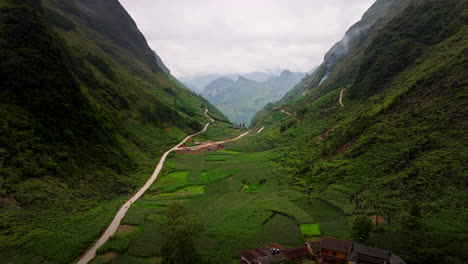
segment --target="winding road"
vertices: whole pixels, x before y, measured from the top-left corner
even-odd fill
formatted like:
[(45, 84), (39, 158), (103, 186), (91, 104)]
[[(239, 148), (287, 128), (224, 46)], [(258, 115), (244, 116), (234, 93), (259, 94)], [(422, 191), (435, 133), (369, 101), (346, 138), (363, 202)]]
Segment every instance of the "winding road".
[(218, 145), (237, 140), (245, 136), (251, 132), (250, 130), (242, 134), (235, 138), (227, 140), (215, 142), (211, 142), (194, 146), (190, 147), (180, 147), (173, 149), (176, 150), (186, 150), (195, 151), (199, 150), (208, 149), (209, 147)]
[[(180, 147), (183, 144), (190, 138), (200, 134), (206, 131), (208, 127), (211, 123), (216, 121), (207, 114), (209, 109), (205, 109), (205, 114), (210, 120), (204, 127), (201, 131), (194, 134), (188, 136), (183, 140), (175, 146), (167, 151), (163, 154), (152, 175), (141, 189), (133, 196), (126, 202), (122, 205), (112, 221), (108, 227), (98, 240), (82, 255), (77, 262), (77, 264), (86, 264), (96, 256), (96, 252), (98, 248), (102, 246), (116, 231), (119, 226), (122, 219), (130, 207), (132, 203), (139, 199), (148, 189), (154, 182), (158, 176), (169, 153)], [(225, 142), (236, 140), (250, 132), (247, 132), (234, 139), (226, 141)]]

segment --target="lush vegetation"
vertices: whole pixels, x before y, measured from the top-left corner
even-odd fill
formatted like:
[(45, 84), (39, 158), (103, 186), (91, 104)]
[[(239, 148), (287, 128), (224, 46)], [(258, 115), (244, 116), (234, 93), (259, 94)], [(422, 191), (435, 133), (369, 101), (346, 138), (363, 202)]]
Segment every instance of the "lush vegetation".
[[(345, 215), (330, 204), (320, 200), (305, 200), (305, 195), (296, 187), (285, 185), (287, 179), (285, 171), (273, 162), (277, 153), (259, 149), (256, 143), (258, 136), (250, 135), (242, 139), (229, 143), (226, 150), (184, 155), (173, 155), (167, 162), (159, 178), (146, 194), (131, 207), (121, 224), (138, 226), (143, 231), (131, 240), (124, 252), (108, 247), (114, 242), (110, 241), (100, 249), (101, 255), (96, 258), (96, 262), (103, 258), (112, 251), (118, 252), (116, 262), (132, 259), (135, 263), (158, 263), (165, 254), (164, 244), (169, 240), (163, 238), (164, 230), (165, 209), (175, 203), (183, 204), (190, 214), (199, 219), (204, 228), (199, 237), (193, 240), (197, 254), (193, 257), (202, 263), (231, 263), (238, 260), (241, 252), (271, 242), (277, 242), (288, 247), (302, 246), (304, 240), (324, 234), (346, 238), (350, 238), (350, 230)], [(230, 129), (237, 133), (242, 131)], [(323, 223), (324, 229), (319, 231)], [(215, 131), (220, 129), (213, 126)]]
[[(468, 257), (462, 249), (467, 247), (466, 231), (467, 213), (465, 205), (468, 199), (465, 189), (467, 185), (466, 169), (466, 107), (467, 85), (466, 80), (467, 14), (464, 1), (399, 1), (385, 19), (380, 20), (362, 36), (356, 40), (358, 44), (336, 62), (327, 80), (318, 86), (319, 75), (325, 74), (323, 65), (302, 84), (311, 86), (306, 95), (293, 97), (294, 91), (274, 106), (296, 112), (291, 116), (281, 116), (277, 109), (263, 109), (256, 119), (256, 127), (267, 126), (257, 143), (264, 147), (273, 146), (283, 157), (276, 161), (287, 169), (290, 183), (301, 188), (311, 198), (327, 201), (347, 216), (365, 215), (374, 222), (367, 244), (391, 250), (410, 263), (463, 263)], [(355, 222), (354, 238), (365, 240), (364, 231), (357, 232), (366, 222)], [(340, 106), (338, 99), (343, 90), (345, 107)], [(327, 230), (321, 225), (320, 230)]]
[[(205, 107), (210, 109), (210, 115), (219, 120), (227, 121), (225, 117), (204, 99), (188, 90), (158, 68), (153, 54), (146, 42), (122, 7), (114, 1), (101, 2), (52, 0), (42, 1), (23, 1), (0, 0), (0, 162), (0, 259), (17, 263), (70, 263), (91, 244), (110, 221), (121, 202), (146, 180), (160, 155), (189, 133), (199, 130), (208, 120), (203, 113)], [(74, 2), (90, 5), (90, 10), (105, 11), (102, 17), (96, 18)], [(124, 33), (108, 35), (112, 30), (119, 30)], [(130, 49), (126, 43), (132, 43)]]
[[(346, 35), (352, 37), (346, 53), (340, 42), (327, 55), (323, 64), (279, 102), (267, 105), (254, 119), (255, 131), (264, 126), (263, 132), (226, 144), (227, 150), (186, 155), (170, 155), (159, 178), (143, 197), (134, 203), (123, 220), (118, 233), (99, 249), (95, 263), (145, 263), (180, 262), (233, 263), (242, 251), (270, 242), (277, 242), (287, 247), (298, 247), (305, 241), (323, 235), (358, 241), (390, 250), (410, 263), (463, 263), (467, 261), (467, 167), (466, 77), (468, 36), (466, 0), (404, 0), (400, 1), (378, 1)], [(207, 119), (203, 112), (206, 107), (217, 121), (206, 133), (195, 137), (194, 141), (214, 141), (233, 138), (246, 130), (232, 128), (224, 116), (205, 100), (186, 89), (159, 67), (143, 36), (135, 29), (131, 19), (115, 1), (45, 0), (43, 7), (38, 1), (0, 0), (0, 195), (0, 259), (17, 263), (70, 263), (91, 244), (110, 221), (116, 209), (150, 174), (160, 154), (189, 133), (200, 129)], [(343, 107), (337, 100), (344, 94)]]

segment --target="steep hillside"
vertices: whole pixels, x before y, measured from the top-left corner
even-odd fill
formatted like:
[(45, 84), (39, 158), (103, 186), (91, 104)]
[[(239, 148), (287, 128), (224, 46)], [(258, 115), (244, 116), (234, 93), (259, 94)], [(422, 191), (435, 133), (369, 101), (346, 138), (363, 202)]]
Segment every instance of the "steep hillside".
[(167, 75), (171, 75), (171, 72), (170, 71), (164, 63), (163, 61), (157, 53), (153, 51), (157, 66)]
[[(383, 248), (387, 248), (400, 255), (409, 263), (465, 263), (468, 257), (464, 248), (468, 247), (466, 224), (468, 220), (466, 162), (467, 120), (466, 122), (468, 22), (467, 2), (460, 0), (407, 1), (379, 1), (365, 14), (363, 21), (370, 14), (384, 14), (374, 25), (354, 40), (347, 53), (335, 60), (330, 60), (336, 52), (337, 45), (327, 54), (324, 64), (309, 78), (299, 85), (281, 101), (263, 110), (256, 117), (254, 125), (267, 127), (257, 147), (275, 147), (280, 158), (276, 161), (291, 172), (290, 182), (302, 188), (312, 198), (317, 198), (331, 204), (349, 216), (362, 215), (383, 219), (366, 243)], [(294, 114), (289, 116), (279, 109), (284, 109)], [(381, 13), (390, 2), (388, 11)]]
[(34, 1), (22, 0), (0, 0), (0, 121), (0, 259), (6, 263), (70, 263), (89, 246), (109, 222), (120, 203), (148, 178), (159, 155), (188, 133), (199, 130), (207, 120), (203, 113), (205, 107), (217, 120), (226, 121), (225, 117), (205, 100), (168, 77), (158, 65), (153, 53), (131, 18), (117, 1), (59, 0)]
[[(325, 56), (324, 61), (308, 78), (299, 84), (286, 95), (281, 101), (281, 103), (289, 102), (300, 97), (326, 81), (333, 76), (332, 74), (350, 52), (356, 49), (361, 49), (374, 37), (376, 32), (383, 26), (396, 14), (407, 5), (407, 1), (397, 0), (377, 0), (368, 11), (366, 11), (360, 21), (355, 24), (345, 33), (344, 37), (329, 50)], [(356, 67), (350, 67), (350, 71)]]
[(256, 81), (240, 76), (235, 82), (227, 78), (222, 78), (215, 80), (205, 87), (202, 95), (223, 112), (225, 113), (232, 122), (248, 124), (257, 111), (267, 104), (278, 100), (306, 75), (302, 73), (294, 73), (284, 69), (279, 76), (271, 77), (263, 82)]

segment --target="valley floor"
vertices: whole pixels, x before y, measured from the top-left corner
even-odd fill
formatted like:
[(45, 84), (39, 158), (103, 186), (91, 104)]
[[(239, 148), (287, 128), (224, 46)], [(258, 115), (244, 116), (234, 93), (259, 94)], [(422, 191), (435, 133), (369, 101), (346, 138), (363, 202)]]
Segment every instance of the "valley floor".
[[(276, 167), (274, 160), (278, 158), (277, 154), (271, 151), (253, 151), (251, 147), (256, 138), (256, 130), (237, 141), (226, 143), (225, 150), (209, 151), (196, 154), (170, 154), (161, 175), (145, 194), (133, 204), (122, 221), (118, 233), (98, 250), (99, 255), (90, 263), (160, 263), (160, 249), (163, 243), (160, 227), (164, 219), (164, 207), (171, 203), (180, 202), (202, 221), (205, 230), (196, 243), (198, 251), (218, 263), (238, 262), (242, 251), (257, 247), (270, 242), (277, 242), (288, 248), (301, 246), (305, 240), (313, 240), (322, 234), (350, 239), (348, 219), (343, 212), (326, 202), (318, 199), (306, 199), (305, 194), (287, 184), (287, 174), (282, 168)], [(218, 140), (222, 131), (229, 135), (243, 131), (229, 131), (224, 127), (218, 125), (208, 129), (209, 133), (203, 135), (204, 139), (210, 134)]]

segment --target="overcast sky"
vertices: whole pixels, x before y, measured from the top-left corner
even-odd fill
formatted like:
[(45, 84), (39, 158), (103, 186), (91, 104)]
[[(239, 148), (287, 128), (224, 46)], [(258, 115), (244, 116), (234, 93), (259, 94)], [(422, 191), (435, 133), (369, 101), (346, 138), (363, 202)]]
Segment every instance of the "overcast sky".
[(322, 62), (324, 54), (338, 41), (342, 38), (346, 30), (359, 19), (375, 0), (120, 0), (147, 39), (149, 44), (161, 57), (173, 74), (177, 77), (186, 77), (196, 75), (216, 73), (243, 73), (257, 71), (276, 71), (284, 69), (295, 71), (308, 71)]

